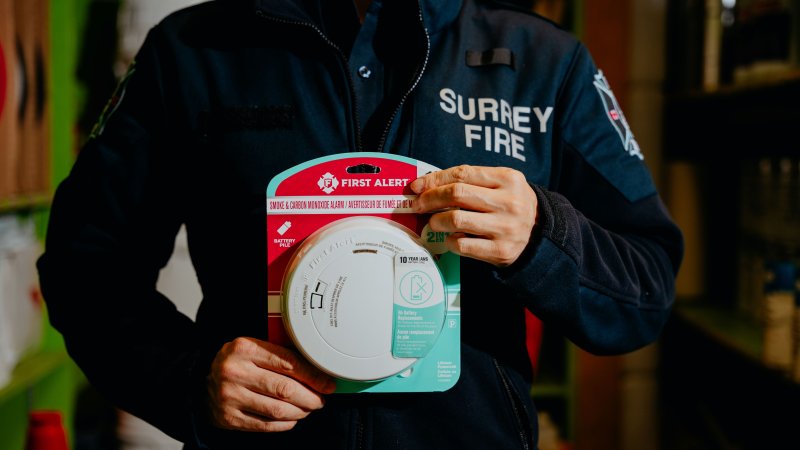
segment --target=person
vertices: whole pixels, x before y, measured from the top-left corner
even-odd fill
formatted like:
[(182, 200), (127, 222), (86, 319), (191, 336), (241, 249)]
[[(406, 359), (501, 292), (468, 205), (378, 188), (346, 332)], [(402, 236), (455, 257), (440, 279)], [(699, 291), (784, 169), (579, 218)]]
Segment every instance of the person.
[[(147, 32), (165, 16), (179, 9), (199, 3), (201, 0), (124, 0), (119, 5), (116, 17), (116, 34), (118, 43), (113, 66), (117, 79), (123, 76), (134, 59), (146, 36)], [(155, 287), (176, 305), (177, 309), (193, 320), (202, 295), (188, 253), (185, 229), (183, 225), (177, 234), (171, 258), (161, 270)], [(178, 450), (182, 448), (182, 444), (141, 419), (123, 410), (117, 410), (115, 425), (115, 435), (118, 441), (117, 450)]]
[[(608, 84), (585, 47), (569, 33), (535, 15), (486, 0), (351, 1), (216, 0), (176, 12), (153, 28), (53, 201), (45, 252), (37, 265), (52, 325), (64, 335), (67, 349), (92, 384), (117, 405), (185, 443), (185, 449), (342, 448), (530, 449), (537, 447), (536, 409), (529, 395), (533, 375), (525, 344), (526, 309), (588, 352), (620, 355), (654, 342), (669, 317), (683, 239), (656, 191), (639, 147)], [(411, 182), (417, 212), (430, 215), (432, 229), (449, 233), (447, 247), (461, 256), (462, 364), (459, 381), (447, 391), (393, 394), (333, 394), (335, 381), (291, 350), (267, 341), (266, 186), (282, 170), (323, 155), (361, 151), (392, 152), (443, 168)], [(186, 225), (190, 253), (204, 297), (193, 322), (154, 287), (158, 272), (168, 259), (177, 230)]]

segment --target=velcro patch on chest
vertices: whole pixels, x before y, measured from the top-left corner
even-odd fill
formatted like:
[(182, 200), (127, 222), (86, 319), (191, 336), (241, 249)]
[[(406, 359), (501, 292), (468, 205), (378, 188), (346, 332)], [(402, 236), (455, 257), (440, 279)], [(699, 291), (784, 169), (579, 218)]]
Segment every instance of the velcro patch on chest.
[(509, 48), (494, 48), (485, 51), (469, 50), (466, 51), (466, 65), (469, 67), (480, 67), (494, 65), (505, 65), (514, 68), (514, 54)]

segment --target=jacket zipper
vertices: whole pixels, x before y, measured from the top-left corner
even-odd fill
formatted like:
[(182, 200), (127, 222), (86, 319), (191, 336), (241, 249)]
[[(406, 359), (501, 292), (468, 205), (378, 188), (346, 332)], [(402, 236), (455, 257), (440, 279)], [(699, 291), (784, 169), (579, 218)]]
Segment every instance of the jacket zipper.
[(361, 128), (359, 119), (358, 106), (355, 96), (355, 82), (347, 67), (347, 58), (341, 48), (332, 41), (315, 25), (309, 22), (288, 20), (269, 15), (258, 8), (256, 15), (261, 18), (275, 22), (295, 26), (301, 26), (306, 27), (316, 32), (325, 43), (334, 50), (345, 67), (345, 73), (348, 84), (351, 104), (352, 106), (352, 116), (354, 127), (354, 137), (357, 151), (363, 151), (363, 145), (361, 139)]
[(365, 426), (363, 418), (364, 413), (360, 407), (356, 412), (357, 416), (356, 427), (356, 450), (364, 450), (364, 428)]
[(506, 375), (503, 371), (496, 359), (493, 358), (494, 365), (508, 397), (519, 429), (519, 434), (522, 444), (524, 450), (530, 450), (532, 442), (532, 434), (529, 430), (529, 418), (520, 398), (512, 386)]
[(431, 43), (430, 40), (430, 36), (427, 29), (424, 25), (424, 21), (423, 17), (422, 8), (419, 2), (417, 1), (419, 22), (425, 35), (426, 43), (425, 57), (421, 65), (418, 65), (414, 81), (401, 98), (399, 103), (390, 117), (378, 143), (378, 151), (383, 152), (392, 124), (406, 101), (415, 88), (417, 87), (426, 68), (429, 60)]

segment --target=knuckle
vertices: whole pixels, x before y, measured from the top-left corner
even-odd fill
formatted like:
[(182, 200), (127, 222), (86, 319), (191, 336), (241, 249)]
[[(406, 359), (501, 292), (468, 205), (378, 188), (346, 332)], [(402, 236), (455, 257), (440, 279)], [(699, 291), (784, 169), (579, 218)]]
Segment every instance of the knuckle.
[(514, 233), (517, 228), (515, 224), (508, 220), (506, 221), (502, 221), (498, 223), (492, 235), (496, 237), (501, 237), (510, 236)]
[(227, 344), (234, 353), (248, 353), (252, 351), (254, 343), (247, 339), (242, 337), (236, 338), (228, 344)]
[(527, 203), (520, 199), (516, 197), (512, 197), (508, 200), (507, 207), (509, 212), (515, 215), (521, 215), (527, 212), (528, 207)]
[(454, 201), (458, 203), (463, 202), (466, 198), (468, 194), (466, 185), (462, 183), (455, 183), (450, 186), (450, 195)]
[(430, 217), (428, 224), (430, 227), (431, 231), (441, 231), (441, 229), (444, 224), (442, 220), (442, 216), (440, 212), (439, 214), (435, 214), (431, 216)]
[(465, 239), (456, 239), (453, 244), (454, 251), (458, 254), (467, 254), (469, 250), (469, 245), (466, 241)]
[(269, 351), (265, 356), (265, 364), (272, 370), (283, 373), (288, 373), (293, 372), (296, 368), (296, 362), (290, 352)]
[(286, 373), (290, 373), (295, 371), (296, 367), (295, 363), (285, 355), (283, 356), (274, 354), (270, 356), (270, 362), (273, 368), (281, 372)]
[(507, 264), (511, 262), (512, 260), (512, 253), (508, 247), (503, 247), (499, 253), (499, 259), (501, 263)]
[(231, 429), (235, 428), (240, 421), (237, 415), (231, 412), (222, 412), (218, 417), (217, 415), (217, 420), (218, 424), (225, 428)]
[(527, 184), (524, 174), (518, 170), (509, 168), (506, 168), (505, 172), (505, 176), (510, 180), (517, 183), (523, 183)]
[(276, 397), (282, 400), (287, 400), (293, 397), (297, 392), (295, 385), (291, 380), (285, 379), (284, 380), (280, 380), (275, 383), (274, 390)]
[(453, 178), (457, 181), (461, 182), (465, 181), (468, 177), (471, 170), (471, 166), (463, 164), (453, 168), (452, 173)]
[(518, 170), (506, 167), (500, 167), (497, 173), (499, 178), (503, 180), (508, 183), (519, 183), (525, 180), (524, 175)]
[(230, 385), (224, 385), (219, 387), (217, 391), (217, 395), (219, 402), (223, 405), (232, 401), (236, 396), (236, 390)]
[(266, 407), (264, 412), (266, 416), (272, 419), (279, 420), (283, 420), (289, 417), (288, 407), (282, 402), (275, 402)]
[(509, 265), (515, 261), (517, 254), (516, 247), (509, 243), (503, 243), (498, 245), (497, 250), (497, 255), (499, 264), (505, 266)]
[(220, 364), (217, 369), (218, 376), (220, 380), (233, 380), (239, 378), (239, 371), (237, 365), (230, 361), (225, 361)]
[(467, 215), (463, 211), (457, 210), (451, 212), (450, 218), (451, 224), (454, 229), (459, 230), (465, 229), (469, 225)]

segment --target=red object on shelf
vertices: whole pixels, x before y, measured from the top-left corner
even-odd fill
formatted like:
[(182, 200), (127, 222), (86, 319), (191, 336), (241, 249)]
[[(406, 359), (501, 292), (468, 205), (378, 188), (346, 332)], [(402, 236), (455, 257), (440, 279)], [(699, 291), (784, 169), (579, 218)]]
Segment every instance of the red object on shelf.
[(526, 329), (526, 346), (532, 369), (534, 375), (538, 373), (538, 363), (542, 340), (543, 326), (541, 320), (532, 313), (526, 309), (525, 311)]
[(25, 450), (69, 450), (61, 412), (57, 411), (42, 410), (30, 412), (28, 430)]

